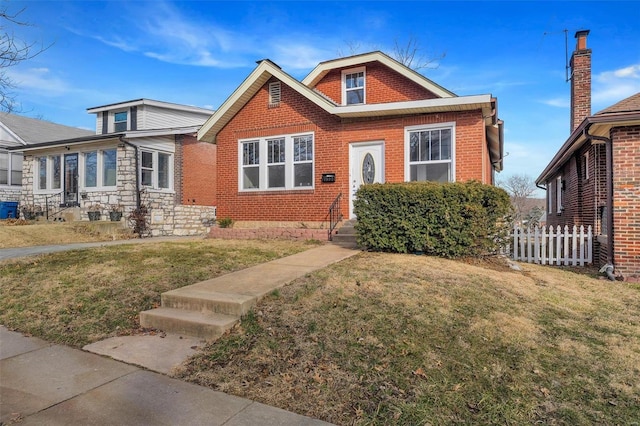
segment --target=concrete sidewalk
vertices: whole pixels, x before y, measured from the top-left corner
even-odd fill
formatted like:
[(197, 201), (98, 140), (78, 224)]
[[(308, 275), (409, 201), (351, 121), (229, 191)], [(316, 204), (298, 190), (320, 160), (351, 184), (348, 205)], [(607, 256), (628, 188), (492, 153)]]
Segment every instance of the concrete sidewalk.
[(53, 345), (38, 339), (24, 336), (0, 326), (0, 424), (41, 425), (224, 425), (232, 426), (253, 425), (329, 425), (324, 422), (171, 378), (97, 355), (59, 345)]
[[(179, 335), (163, 335), (123, 336), (87, 345), (84, 351), (47, 343), (38, 339), (11, 332), (0, 325), (0, 425), (7, 423), (61, 425), (76, 424), (117, 425), (200, 425), (327, 425), (327, 423), (174, 379), (160, 373), (168, 374), (197, 351), (197, 347), (206, 343), (200, 339)], [(193, 285), (200, 291), (228, 291), (249, 293), (260, 296), (306, 274), (357, 254), (358, 250), (327, 244), (294, 255)]]

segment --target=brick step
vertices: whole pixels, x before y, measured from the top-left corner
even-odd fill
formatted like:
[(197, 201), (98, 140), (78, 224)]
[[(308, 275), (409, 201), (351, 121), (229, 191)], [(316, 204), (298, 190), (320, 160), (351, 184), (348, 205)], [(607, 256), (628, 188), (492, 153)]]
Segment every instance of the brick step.
[(214, 340), (220, 337), (226, 331), (230, 329), (239, 321), (238, 317), (231, 316), (217, 313), (194, 311), (162, 307), (156, 309), (140, 312), (140, 322), (142, 327), (159, 329), (167, 332), (186, 335), (210, 340)]
[(213, 292), (187, 288), (181, 288), (161, 294), (161, 301), (162, 307), (169, 308), (197, 311), (204, 311), (240, 317), (248, 313), (251, 308), (257, 303), (257, 297), (241, 294)]

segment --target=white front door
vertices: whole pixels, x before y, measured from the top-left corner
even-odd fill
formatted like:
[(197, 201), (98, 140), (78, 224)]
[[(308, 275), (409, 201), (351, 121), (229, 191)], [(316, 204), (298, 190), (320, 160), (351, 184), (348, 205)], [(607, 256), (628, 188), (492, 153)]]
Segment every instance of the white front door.
[(377, 142), (355, 143), (350, 145), (350, 171), (349, 218), (354, 218), (353, 207), (353, 203), (356, 197), (356, 193), (362, 184), (379, 183), (384, 183), (384, 141), (375, 141)]

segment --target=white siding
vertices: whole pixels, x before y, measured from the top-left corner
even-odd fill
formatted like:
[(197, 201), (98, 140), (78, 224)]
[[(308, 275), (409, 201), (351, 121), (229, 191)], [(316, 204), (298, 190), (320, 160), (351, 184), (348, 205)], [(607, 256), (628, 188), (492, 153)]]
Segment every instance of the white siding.
[(23, 144), (19, 142), (19, 141), (4, 128), (0, 125), (0, 147), (6, 147), (23, 146)]
[(97, 115), (96, 113), (96, 134), (102, 134), (103, 122), (103, 115), (102, 113), (98, 113)]
[(211, 115), (192, 112), (166, 109), (148, 105), (143, 105), (138, 108), (138, 115), (137, 130), (163, 129), (166, 128), (193, 126), (203, 124)]
[(150, 137), (138, 138), (130, 140), (130, 142), (142, 148), (147, 148), (173, 153), (175, 152), (175, 147), (174, 136), (170, 136)]

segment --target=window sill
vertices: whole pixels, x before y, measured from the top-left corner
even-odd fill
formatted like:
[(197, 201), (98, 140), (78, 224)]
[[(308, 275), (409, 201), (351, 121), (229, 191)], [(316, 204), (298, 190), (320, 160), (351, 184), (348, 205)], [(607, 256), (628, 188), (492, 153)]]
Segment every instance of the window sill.
[(239, 190), (238, 193), (240, 195), (246, 196), (257, 195), (271, 195), (294, 194), (304, 194), (308, 193), (310, 194), (315, 192), (315, 187), (302, 187), (304, 188), (276, 189), (271, 189)]
[(608, 236), (606, 235), (598, 235), (596, 238), (597, 242), (601, 244), (608, 245)]

